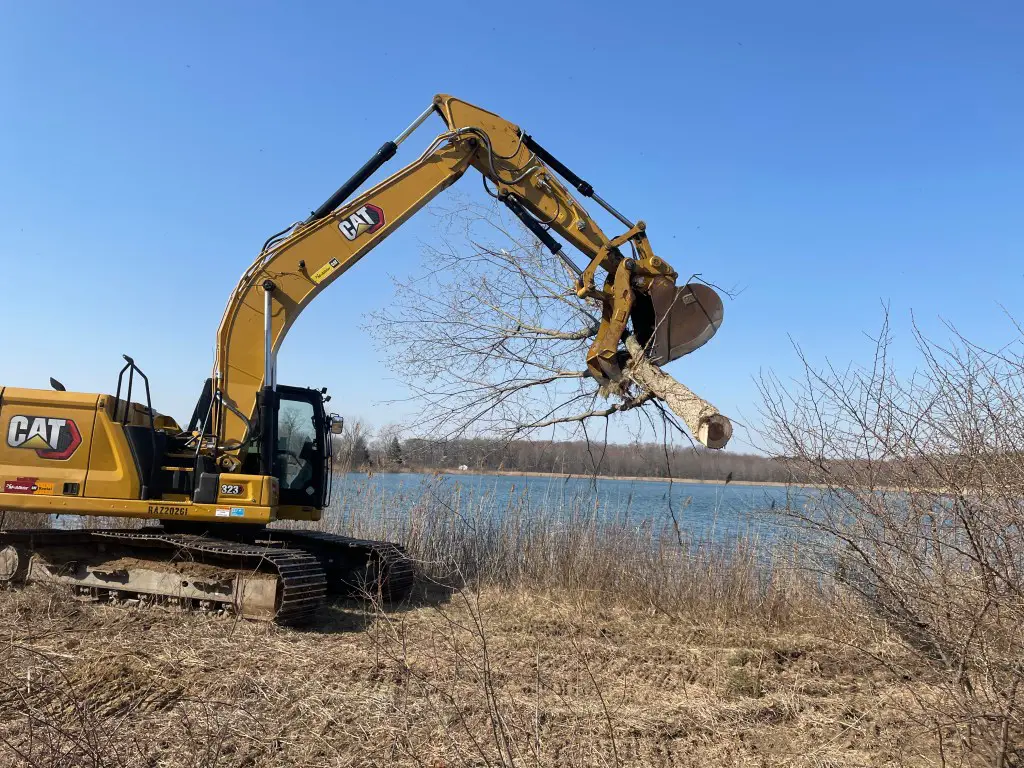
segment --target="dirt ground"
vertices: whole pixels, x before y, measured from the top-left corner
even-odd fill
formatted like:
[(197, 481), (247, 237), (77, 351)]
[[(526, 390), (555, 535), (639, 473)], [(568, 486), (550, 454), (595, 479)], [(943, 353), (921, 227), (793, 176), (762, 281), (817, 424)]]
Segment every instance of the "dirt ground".
[(38, 586), (0, 596), (0, 766), (616, 766), (865, 766), (933, 764), (921, 727), (900, 713), (910, 694), (926, 692), (924, 684), (899, 671), (901, 652), (883, 637), (869, 638), (878, 663), (841, 642), (825, 639), (827, 620), (811, 618), (806, 632), (702, 624), (698, 617), (666, 617), (519, 593), (421, 594), (413, 606), (381, 613), (352, 604), (330, 605), (316, 629), (299, 631), (219, 617), (72, 603), (60, 592)]

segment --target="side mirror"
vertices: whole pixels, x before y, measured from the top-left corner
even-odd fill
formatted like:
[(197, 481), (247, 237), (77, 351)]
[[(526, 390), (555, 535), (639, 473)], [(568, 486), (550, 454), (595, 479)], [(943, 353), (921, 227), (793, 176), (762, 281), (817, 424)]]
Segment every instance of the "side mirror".
[(334, 435), (340, 435), (343, 433), (344, 423), (344, 418), (337, 414), (330, 414), (330, 433)]

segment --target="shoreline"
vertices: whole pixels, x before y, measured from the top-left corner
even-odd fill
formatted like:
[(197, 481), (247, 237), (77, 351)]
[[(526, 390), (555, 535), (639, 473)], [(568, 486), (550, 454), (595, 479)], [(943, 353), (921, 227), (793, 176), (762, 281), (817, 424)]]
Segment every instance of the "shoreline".
[(681, 478), (645, 476), (600, 475), (511, 470), (460, 470), (456, 468), (423, 468), (419, 469), (403, 469), (375, 472), (381, 474), (441, 474), (457, 476), (483, 476), (494, 475), (512, 477), (530, 477), (560, 479), (590, 479), (620, 481), (660, 482), (664, 483), (706, 485), (737, 485), (759, 487), (810, 487), (806, 485), (776, 481), (732, 480)]
[[(842, 489), (841, 485), (830, 486), (811, 482), (804, 483), (792, 482), (745, 480), (730, 480), (658, 477), (648, 476), (617, 476), (510, 470), (469, 470), (429, 468), (391, 468), (386, 470), (350, 470), (355, 474), (371, 475), (376, 474), (413, 474), (426, 475), (477, 476), (531, 477), (568, 480), (575, 479), (621, 481), (632, 481), (686, 485), (731, 485), (751, 487), (789, 488), (826, 490), (831, 487)], [(878, 485), (871, 489), (876, 492), (899, 493), (911, 493), (920, 492), (945, 495), (950, 491), (937, 488), (917, 487), (913, 488)]]

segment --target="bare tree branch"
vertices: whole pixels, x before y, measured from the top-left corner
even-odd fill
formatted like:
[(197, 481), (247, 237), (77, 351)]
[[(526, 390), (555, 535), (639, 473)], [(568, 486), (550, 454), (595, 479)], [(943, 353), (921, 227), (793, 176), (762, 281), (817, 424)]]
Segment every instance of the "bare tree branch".
[(1020, 629), (1024, 621), (1024, 349), (1020, 337), (991, 351), (965, 338), (948, 325), (952, 338), (942, 344), (929, 339), (913, 324), (921, 366), (908, 376), (898, 376), (891, 355), (892, 335), (887, 311), (870, 361), (862, 366), (813, 365), (797, 346), (804, 376), (786, 383), (769, 373), (761, 377), (762, 414), (771, 453), (819, 488), (805, 503), (776, 511), (796, 536), (809, 568), (829, 577), (852, 599), (849, 621), (858, 624), (878, 619), (928, 666), (938, 688), (934, 701), (917, 698), (915, 717), (924, 716), (940, 734), (968, 736), (959, 743), (989, 765), (1015, 765), (1024, 739), (1024, 646)]
[[(423, 247), (424, 271), (414, 278), (396, 281), (393, 305), (370, 316), (367, 326), (392, 369), (408, 386), (411, 400), (419, 406), (418, 428), (442, 439), (473, 435), (515, 437), (548, 427), (564, 427), (570, 435), (589, 420), (650, 409), (661, 419), (655, 401), (662, 398), (705, 445), (723, 447), (731, 434), (731, 423), (714, 409), (643, 357), (634, 355), (630, 378), (612, 391), (604, 391), (580, 367), (601, 320), (600, 307), (576, 294), (575, 276), (517, 223), (507, 222), (498, 208), (467, 204), (443, 213), (442, 223), (448, 228), (440, 245)], [(595, 403), (601, 398), (613, 401), (602, 406)]]

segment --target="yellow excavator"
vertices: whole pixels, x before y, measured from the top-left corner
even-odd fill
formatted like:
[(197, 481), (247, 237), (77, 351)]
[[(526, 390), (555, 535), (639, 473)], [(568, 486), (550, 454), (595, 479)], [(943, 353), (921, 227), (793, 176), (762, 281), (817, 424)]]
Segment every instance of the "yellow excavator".
[[(275, 356), (301, 311), (343, 273), (471, 167), (482, 173), (486, 188), (574, 273), (579, 297), (599, 302), (603, 320), (585, 360), (589, 373), (601, 383), (621, 377), (627, 324), (655, 362), (663, 363), (695, 350), (712, 336), (722, 322), (723, 303), (711, 288), (700, 284), (676, 286), (677, 273), (651, 250), (643, 223), (628, 220), (522, 129), (494, 114), (447, 95), (437, 95), (428, 109), (394, 140), (388, 142), (309, 217), (270, 237), (232, 292), (217, 333), (215, 364), (186, 427), (153, 409), (148, 378), (127, 355), (113, 395), (68, 392), (51, 378), (53, 391), (0, 386), (0, 509), (51, 515), (80, 515), (145, 519), (157, 523), (133, 528), (49, 528), (4, 530), (0, 535), (0, 583), (50, 582), (67, 585), (78, 598), (97, 601), (164, 604), (292, 624), (308, 621), (330, 592), (368, 590), (391, 600), (406, 597), (413, 583), (414, 566), (399, 544), (355, 539), (297, 527), (267, 527), (276, 521), (319, 521), (331, 499), (333, 434), (341, 433), (341, 419), (325, 410), (326, 391), (278, 384)], [(430, 115), (440, 116), (446, 127), (416, 160), (355, 198), (349, 199)], [(609, 239), (562, 181), (620, 221), (625, 232)], [(582, 270), (564, 252), (559, 236), (590, 260)], [(596, 285), (598, 268), (605, 272), (603, 286)]]

